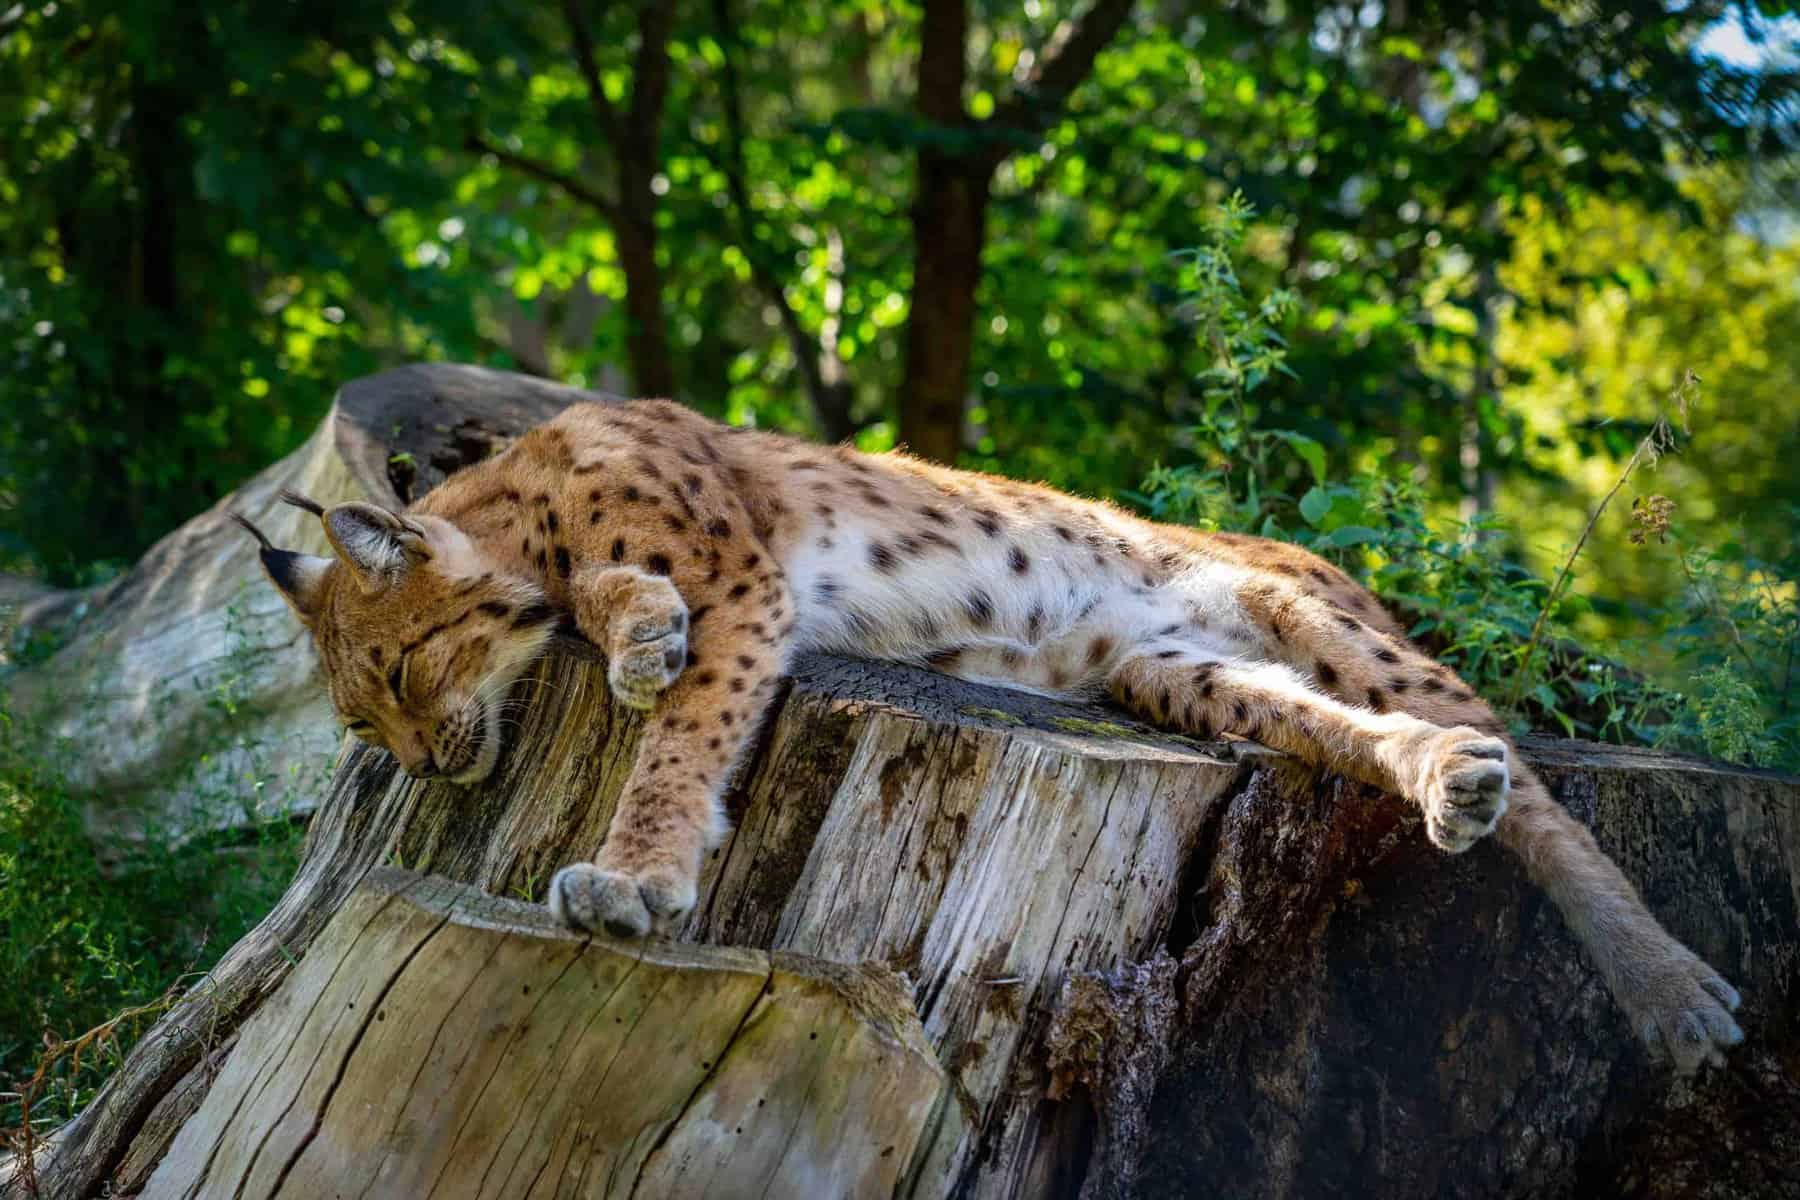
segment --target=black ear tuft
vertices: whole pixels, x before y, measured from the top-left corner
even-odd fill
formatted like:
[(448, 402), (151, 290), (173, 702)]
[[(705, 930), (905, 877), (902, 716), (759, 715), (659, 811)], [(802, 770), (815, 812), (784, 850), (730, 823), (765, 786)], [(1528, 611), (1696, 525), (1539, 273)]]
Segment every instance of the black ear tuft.
[(255, 538), (265, 554), (273, 549), (271, 542), (253, 523), (239, 513), (232, 511), (227, 514), (231, 519)]
[(255, 538), (259, 545), (259, 558), (265, 573), (304, 622), (310, 624), (319, 609), (322, 585), (331, 563), (331, 559), (276, 548), (254, 524), (237, 512), (229, 512), (231, 519)]
[(278, 495), (281, 501), (295, 507), (300, 508), (318, 517), (323, 517), (325, 510), (323, 506), (312, 499), (290, 489), (283, 488)]

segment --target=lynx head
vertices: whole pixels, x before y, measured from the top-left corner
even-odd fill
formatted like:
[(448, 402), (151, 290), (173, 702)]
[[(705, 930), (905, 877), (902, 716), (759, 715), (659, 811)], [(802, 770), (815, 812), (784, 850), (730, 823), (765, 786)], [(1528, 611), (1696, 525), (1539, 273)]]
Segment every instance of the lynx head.
[(480, 781), (494, 769), (502, 744), (501, 710), (513, 681), (543, 650), (560, 617), (536, 583), (504, 572), (450, 522), (429, 515), (398, 514), (367, 503), (347, 503), (328, 508), (286, 491), (281, 498), (320, 517), (336, 557), (321, 557), (277, 549), (247, 519), (231, 515), (259, 541), (263, 570), (311, 634), (338, 717), (349, 732), (394, 754), (405, 771), (418, 779), (441, 775), (461, 784)]

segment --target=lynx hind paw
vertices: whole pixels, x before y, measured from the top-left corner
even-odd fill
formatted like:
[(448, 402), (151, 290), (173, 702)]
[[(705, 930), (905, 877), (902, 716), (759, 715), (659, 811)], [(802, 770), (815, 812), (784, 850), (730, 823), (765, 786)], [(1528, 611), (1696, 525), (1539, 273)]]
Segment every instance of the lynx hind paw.
[(638, 938), (653, 932), (671, 932), (695, 905), (695, 885), (668, 873), (656, 872), (637, 875), (592, 864), (574, 864), (556, 873), (550, 885), (548, 904), (554, 916), (565, 925), (591, 933), (605, 933), (616, 938)]
[(1744, 1034), (1732, 1015), (1742, 1003), (1737, 991), (1705, 963), (1684, 953), (1665, 973), (1637, 991), (1626, 1005), (1639, 1037), (1644, 1041), (1653, 1060), (1671, 1062), (1680, 1075), (1691, 1075), (1703, 1065), (1724, 1066), (1724, 1052), (1744, 1041)]
[(1428, 767), (1425, 801), (1427, 833), (1432, 842), (1447, 853), (1461, 853), (1492, 832), (1506, 809), (1510, 780), (1505, 742), (1470, 729), (1447, 730), (1433, 750), (1433, 760)]
[(674, 605), (659, 611), (637, 615), (621, 624), (610, 652), (608, 679), (611, 691), (620, 702), (637, 709), (650, 709), (658, 696), (678, 678), (687, 661), (687, 610), (676, 597)]

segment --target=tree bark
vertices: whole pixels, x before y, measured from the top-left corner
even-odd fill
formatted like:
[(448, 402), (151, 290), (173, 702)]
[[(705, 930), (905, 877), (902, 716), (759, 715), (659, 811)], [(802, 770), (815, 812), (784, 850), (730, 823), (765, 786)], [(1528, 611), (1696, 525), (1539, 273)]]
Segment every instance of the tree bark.
[(538, 900), (556, 868), (594, 854), (632, 763), (642, 718), (612, 705), (591, 648), (565, 644), (521, 683), (522, 723), (495, 776), (477, 789), (404, 777), (386, 754), (346, 740), (289, 893), (129, 1054), (117, 1075), (34, 1163), (42, 1196), (267, 1194), (422, 1194), (425, 1179), (456, 1195), (767, 1193), (939, 1197), (1385, 1194), (1395, 1196), (1792, 1194), (1800, 1125), (1800, 781), (1657, 754), (1559, 741), (1526, 743), (1526, 756), (1643, 889), (1657, 915), (1744, 990), (1749, 1039), (1726, 1070), (1676, 1083), (1651, 1067), (1550, 907), (1494, 845), (1448, 859), (1428, 847), (1412, 811), (1391, 798), (1277, 758), (1166, 735), (1113, 712), (983, 687), (908, 668), (812, 657), (799, 662), (727, 798), (736, 831), (710, 858), (683, 946), (579, 942), (507, 896)]

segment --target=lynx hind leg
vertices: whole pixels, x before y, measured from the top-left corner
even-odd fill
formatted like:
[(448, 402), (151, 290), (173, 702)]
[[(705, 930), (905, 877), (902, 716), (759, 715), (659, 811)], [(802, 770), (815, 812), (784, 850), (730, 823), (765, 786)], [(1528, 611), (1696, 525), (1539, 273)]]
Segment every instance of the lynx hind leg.
[(1227, 732), (1252, 739), (1313, 764), (1337, 770), (1403, 796), (1422, 807), (1430, 840), (1448, 852), (1460, 852), (1493, 831), (1506, 809), (1509, 776), (1507, 743), (1470, 727), (1444, 728), (1405, 713), (1380, 713), (1327, 696), (1294, 669), (1279, 663), (1226, 661), (1209, 648), (1164, 639), (1121, 662), (1108, 681), (1114, 698), (1147, 719), (1202, 737)]
[(1429, 840), (1448, 853), (1460, 853), (1494, 831), (1506, 809), (1515, 762), (1501, 725), (1478, 696), (1449, 670), (1397, 636), (1390, 635), (1291, 582), (1264, 579), (1240, 587), (1236, 598), (1244, 613), (1279, 658), (1307, 676), (1317, 688), (1357, 710), (1388, 718), (1413, 719), (1379, 749), (1394, 777), (1393, 786), (1422, 805)]

